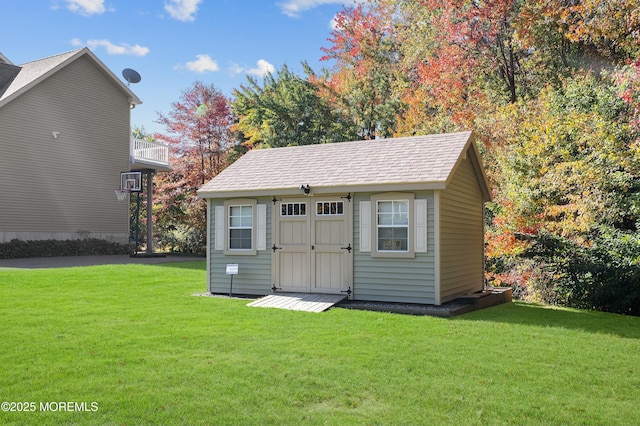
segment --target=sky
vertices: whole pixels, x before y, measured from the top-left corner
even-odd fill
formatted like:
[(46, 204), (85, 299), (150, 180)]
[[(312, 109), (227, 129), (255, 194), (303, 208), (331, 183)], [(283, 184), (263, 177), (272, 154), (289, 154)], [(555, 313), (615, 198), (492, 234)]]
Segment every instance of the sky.
[(301, 63), (306, 60), (316, 72), (330, 64), (320, 61), (322, 47), (327, 47), (334, 17), (344, 6), (353, 4), (353, 0), (0, 0), (0, 53), (17, 65), (87, 46), (123, 83), (122, 70), (129, 67), (141, 74), (141, 81), (129, 87), (144, 103), (132, 110), (131, 123), (133, 127), (143, 127), (148, 133), (165, 132), (158, 122), (158, 113), (167, 114), (171, 111), (171, 103), (179, 101), (181, 94), (191, 88), (196, 80), (212, 85), (231, 98), (234, 89), (247, 81), (247, 75), (257, 76), (259, 82), (265, 72), (275, 72), (285, 64), (294, 72), (304, 76)]

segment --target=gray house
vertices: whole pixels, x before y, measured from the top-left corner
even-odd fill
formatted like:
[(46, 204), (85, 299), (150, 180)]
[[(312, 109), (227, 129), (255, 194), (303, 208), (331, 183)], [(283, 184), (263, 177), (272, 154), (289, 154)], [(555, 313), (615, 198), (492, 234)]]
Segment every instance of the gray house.
[(233, 278), (233, 293), (264, 295), (272, 292), (343, 293), (356, 300), (422, 303), (440, 305), (461, 295), (483, 290), (484, 264), (483, 217), (484, 203), (490, 199), (490, 192), (472, 132), (256, 150), (250, 151), (201, 188), (198, 195), (208, 203), (208, 231), (207, 269), (208, 290), (213, 293), (229, 293), (230, 283), (225, 265), (238, 264), (238, 273)]
[(6, 57), (0, 54), (0, 243), (12, 240), (80, 239), (89, 237), (124, 243), (128, 242), (129, 226), (129, 203), (117, 201), (113, 190), (121, 186), (121, 171), (142, 170), (150, 173), (169, 169), (168, 147), (150, 142), (130, 140), (130, 111), (142, 101), (87, 48), (83, 48), (16, 66)]

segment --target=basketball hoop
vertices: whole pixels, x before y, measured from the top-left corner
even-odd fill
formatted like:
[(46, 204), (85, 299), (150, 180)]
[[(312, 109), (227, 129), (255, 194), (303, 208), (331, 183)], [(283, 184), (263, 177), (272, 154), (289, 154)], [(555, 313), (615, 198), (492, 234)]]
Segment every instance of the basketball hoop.
[(126, 197), (130, 190), (123, 188), (118, 188), (114, 190), (114, 191), (117, 197), (118, 201), (122, 201), (125, 200)]

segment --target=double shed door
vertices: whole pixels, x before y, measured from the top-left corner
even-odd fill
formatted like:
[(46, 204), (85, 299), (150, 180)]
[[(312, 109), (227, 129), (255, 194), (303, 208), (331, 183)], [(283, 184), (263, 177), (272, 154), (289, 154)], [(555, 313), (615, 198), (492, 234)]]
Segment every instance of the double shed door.
[(274, 217), (273, 248), (274, 253), (273, 260), (274, 282), (279, 291), (313, 293), (339, 293), (346, 290), (351, 286), (352, 276), (352, 201), (338, 197), (313, 197), (280, 200), (275, 203)]

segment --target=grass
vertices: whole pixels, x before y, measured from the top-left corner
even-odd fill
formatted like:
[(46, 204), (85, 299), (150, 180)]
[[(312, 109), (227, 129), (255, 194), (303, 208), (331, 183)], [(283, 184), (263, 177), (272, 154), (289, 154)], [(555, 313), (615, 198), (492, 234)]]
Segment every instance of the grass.
[[(181, 424), (393, 424), (410, 425), (425, 424), (488, 425), (513, 424), (636, 424), (640, 418), (640, 318), (565, 309), (552, 309), (530, 304), (511, 303), (449, 319), (336, 309), (320, 314), (245, 307), (246, 300), (194, 297), (206, 287), (203, 261), (155, 266), (125, 265), (43, 270), (0, 270), (0, 401), (37, 402), (37, 412), (0, 412), (0, 424), (106, 424), (110, 425)], [(97, 403), (98, 411), (40, 411), (40, 402)]]

